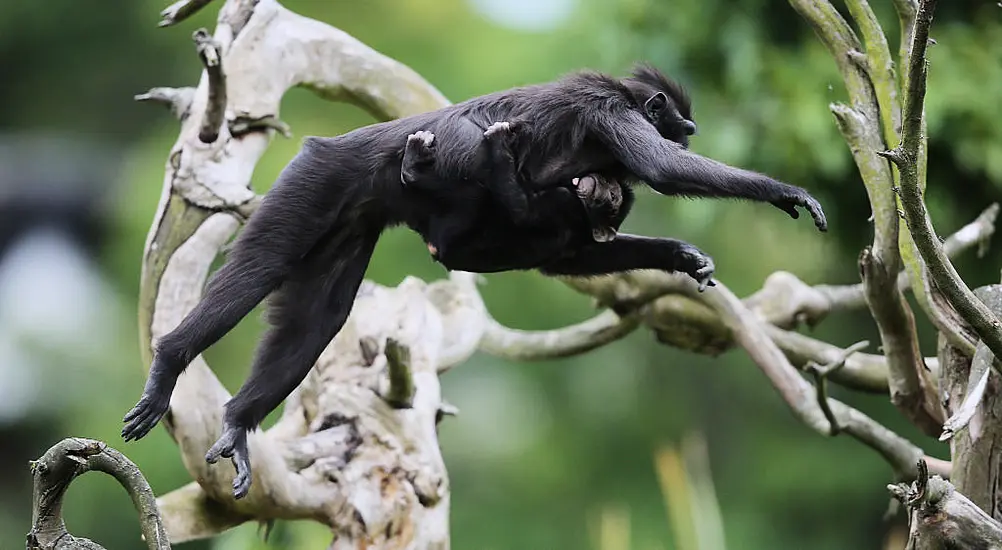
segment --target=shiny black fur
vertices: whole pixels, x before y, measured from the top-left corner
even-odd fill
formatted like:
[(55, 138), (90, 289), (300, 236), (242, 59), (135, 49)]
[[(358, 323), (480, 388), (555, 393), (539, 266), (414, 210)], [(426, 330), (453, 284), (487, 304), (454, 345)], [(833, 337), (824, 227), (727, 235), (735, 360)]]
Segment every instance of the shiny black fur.
[[(233, 494), (239, 499), (249, 491), (251, 476), (246, 437), (305, 377), (315, 360), (345, 322), (376, 242), (385, 227), (404, 223), (427, 238), (431, 214), (438, 205), (431, 197), (400, 185), (401, 160), (408, 135), (429, 128), (450, 147), (438, 147), (435, 169), (449, 181), (468, 179), (482, 138), (465, 139), (462, 126), (438, 123), (456, 115), (483, 129), (496, 121), (528, 121), (528, 138), (519, 140), (517, 156), (522, 181), (538, 189), (564, 186), (573, 178), (592, 173), (621, 183), (642, 180), (662, 194), (707, 197), (731, 197), (770, 202), (797, 218), (796, 206), (806, 207), (821, 231), (827, 227), (820, 205), (805, 191), (757, 173), (731, 167), (686, 150), (683, 145), (664, 138), (660, 120), (652, 124), (649, 111), (658, 92), (674, 98), (674, 84), (647, 67), (622, 80), (595, 73), (579, 73), (551, 83), (513, 89), (475, 98), (437, 111), (367, 126), (334, 138), (307, 138), (299, 154), (291, 160), (241, 233), (227, 259), (209, 283), (202, 299), (175, 329), (157, 342), (149, 378), (139, 403), (125, 416), (124, 439), (141, 439), (165, 414), (178, 376), (193, 358), (219, 339), (270, 294), (269, 329), (259, 347), (250, 376), (226, 407), (223, 435), (205, 456), (210, 463), (230, 456), (237, 470)], [(713, 271), (712, 260), (693, 246), (677, 240), (621, 235), (608, 242), (594, 243), (579, 199), (570, 193), (554, 213), (580, 228), (560, 249), (532, 230), (515, 226), (509, 213), (492, 207), (478, 220), (480, 238), (453, 243), (446, 268), (480, 272), (533, 268), (556, 274), (589, 275), (648, 268), (687, 272), (705, 285)], [(687, 105), (675, 108), (685, 120)]]
[(612, 240), (630, 207), (632, 196), (628, 197), (625, 209), (621, 184), (596, 174), (574, 179), (562, 186), (537, 190), (519, 178), (518, 159), (514, 156), (523, 127), (516, 123), (498, 122), (483, 131), (465, 119), (453, 120), (447, 116), (438, 125), (460, 124), (470, 128), (470, 138), (482, 133), (482, 149), (477, 156), (478, 165), (469, 179), (453, 180), (435, 170), (437, 145), (434, 133), (423, 131), (408, 136), (402, 161), (401, 181), (410, 190), (416, 190), (433, 198), (438, 206), (429, 216), (427, 235), (428, 248), (436, 260), (448, 265), (453, 242), (482, 240), (482, 217), (489, 212), (508, 216), (515, 227), (531, 231), (535, 236), (536, 245), (553, 250), (563, 250), (579, 229), (578, 225), (567, 219), (567, 215), (575, 216), (578, 209), (560, 207), (572, 192), (580, 198), (594, 239), (599, 242)]

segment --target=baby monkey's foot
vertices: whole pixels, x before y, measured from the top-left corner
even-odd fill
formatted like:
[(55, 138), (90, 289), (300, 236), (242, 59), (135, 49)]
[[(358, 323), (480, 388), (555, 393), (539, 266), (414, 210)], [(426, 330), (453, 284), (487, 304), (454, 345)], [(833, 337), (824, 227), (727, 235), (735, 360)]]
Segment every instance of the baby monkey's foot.
[(422, 130), (408, 136), (402, 163), (401, 176), (402, 183), (406, 185), (415, 182), (419, 177), (415, 170), (427, 170), (428, 166), (434, 163), (434, 145), (435, 135), (430, 132)]

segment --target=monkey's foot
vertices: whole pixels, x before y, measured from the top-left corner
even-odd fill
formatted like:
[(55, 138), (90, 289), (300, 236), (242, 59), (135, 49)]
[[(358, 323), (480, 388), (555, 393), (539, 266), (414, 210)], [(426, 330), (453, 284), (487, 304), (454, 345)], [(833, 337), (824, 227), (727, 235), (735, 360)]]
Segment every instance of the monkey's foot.
[(513, 138), (518, 131), (520, 126), (517, 122), (495, 122), (484, 131), (484, 138), (493, 141), (500, 141), (504, 142), (509, 141)]
[(435, 134), (422, 130), (408, 136), (403, 158), (401, 172), (401, 182), (406, 185), (414, 182), (420, 177), (419, 170), (427, 170), (428, 166), (434, 163), (434, 146)]
[(795, 219), (799, 218), (799, 213), (796, 208), (798, 206), (806, 209), (811, 215), (818, 230), (823, 232), (827, 231), (827, 223), (826, 216), (819, 202), (804, 190), (797, 188), (793, 188), (788, 194), (770, 203), (788, 213), (791, 217)]
[(237, 474), (232, 482), (234, 499), (242, 499), (249, 491), (252, 480), (247, 439), (248, 430), (225, 422), (223, 434), (206, 454), (205, 459), (209, 464), (214, 464), (221, 458), (230, 458)]
[(158, 380), (155, 364), (149, 379), (139, 402), (124, 416), (123, 420), (126, 424), (122, 430), (122, 436), (125, 441), (141, 439), (151, 430), (168, 411), (174, 384), (167, 384)]
[(702, 292), (709, 286), (715, 286), (715, 282), (712, 279), (715, 269), (714, 263), (711, 257), (707, 255), (692, 245), (684, 244), (676, 254), (674, 259), (675, 265), (675, 270), (686, 273), (696, 280), (699, 285), (698, 290)]

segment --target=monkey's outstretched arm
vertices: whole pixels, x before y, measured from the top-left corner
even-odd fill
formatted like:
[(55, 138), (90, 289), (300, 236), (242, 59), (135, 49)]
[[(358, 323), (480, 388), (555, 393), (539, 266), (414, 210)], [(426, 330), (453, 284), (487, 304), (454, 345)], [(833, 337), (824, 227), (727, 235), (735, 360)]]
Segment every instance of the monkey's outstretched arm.
[(691, 244), (676, 239), (656, 238), (624, 234), (620, 234), (614, 241), (592, 243), (578, 250), (574, 255), (553, 261), (539, 269), (544, 273), (558, 275), (596, 275), (641, 269), (657, 269), (666, 271), (687, 273), (699, 283), (701, 290), (708, 286), (714, 286), (711, 279), (714, 272), (713, 259)]
[(678, 144), (665, 139), (636, 111), (622, 110), (615, 113), (600, 113), (592, 118), (590, 125), (595, 134), (630, 171), (661, 194), (704, 197), (741, 198), (771, 203), (795, 218), (799, 217), (797, 206), (805, 208), (811, 215), (817, 228), (822, 231), (827, 231), (827, 221), (820, 203), (803, 189), (776, 180), (762, 174), (729, 166), (689, 151)]

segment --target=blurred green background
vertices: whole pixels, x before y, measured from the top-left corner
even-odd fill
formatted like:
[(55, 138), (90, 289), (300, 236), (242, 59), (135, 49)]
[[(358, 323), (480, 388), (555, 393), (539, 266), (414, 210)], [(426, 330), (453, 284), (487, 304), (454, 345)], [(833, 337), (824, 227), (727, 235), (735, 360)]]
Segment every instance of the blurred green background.
[[(135, 445), (120, 442), (121, 416), (135, 403), (144, 382), (135, 316), (142, 248), (161, 190), (165, 157), (178, 126), (166, 109), (133, 102), (131, 96), (153, 86), (194, 85), (200, 70), (189, 36), (195, 28), (214, 25), (217, 3), (175, 29), (156, 28), (161, 3), (149, 0), (0, 2), (0, 264), (0, 549), (21, 548), (30, 523), (29, 461), (66, 435), (104, 439), (137, 461), (158, 494), (189, 482), (174, 445), (161, 428)], [(672, 350), (643, 331), (582, 357), (542, 363), (511, 363), (480, 354), (444, 376), (444, 396), (462, 412), (441, 424), (441, 442), (451, 478), (454, 549), (595, 549), (602, 510), (628, 514), (632, 549), (676, 548), (653, 458), (657, 449), (699, 432), (705, 439), (729, 548), (753, 550), (779, 548), (880, 548), (891, 524), (882, 522), (892, 472), (875, 453), (847, 438), (824, 439), (797, 422), (750, 360), (737, 350), (714, 359)], [(690, 87), (700, 132), (691, 145), (695, 151), (806, 187), (824, 203), (832, 227), (828, 235), (767, 205), (666, 199), (643, 190), (624, 231), (687, 239), (715, 257), (718, 277), (741, 296), (755, 291), (774, 270), (788, 270), (809, 283), (858, 283), (855, 257), (872, 238), (866, 194), (826, 106), (846, 96), (833, 62), (788, 2), (775, 0), (286, 0), (285, 6), (338, 27), (417, 70), (453, 101), (517, 85), (545, 81), (582, 66), (623, 74), (635, 60), (649, 60)], [(955, 0), (941, 3), (934, 26), (928, 106), (930, 143), (929, 204), (939, 231), (948, 235), (997, 199), (1002, 181), (1002, 10), (993, 1)], [(590, 300), (533, 272), (490, 275), (482, 291), (493, 314), (503, 323), (526, 329), (555, 328), (592, 315)], [(131, 502), (111, 478), (92, 475), (72, 485), (65, 513), (70, 531), (116, 549), (143, 548)], [(254, 174), (254, 188), (264, 192), (305, 135), (333, 135), (373, 121), (360, 108), (323, 102), (303, 90), (288, 93), (280, 116), (293, 127), (294, 139), (277, 138)], [(416, 236), (400, 228), (383, 237), (369, 270), (370, 279), (393, 286), (409, 273), (429, 280), (444, 276)], [(325, 548), (331, 538), (319, 524), (279, 522), (265, 544), (252, 524), (185, 548)], [(232, 391), (244, 379), (261, 322), (255, 314), (207, 353), (213, 368)], [(883, 396), (856, 395), (835, 387), (833, 393), (909, 437), (933, 455), (945, 457), (948, 449), (909, 426)], [(878, 336), (866, 311), (829, 317), (813, 334), (840, 345)], [(1001, 257), (998, 246), (980, 260), (970, 252), (956, 263), (972, 287), (997, 281)], [(897, 43), (897, 22), (889, 0), (872, 0), (893, 44)], [(33, 199), (47, 182), (82, 182), (60, 194), (64, 202)], [(923, 353), (935, 354), (935, 340), (928, 323), (920, 319)]]

